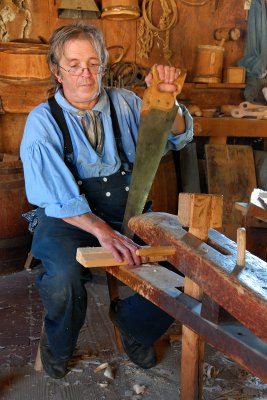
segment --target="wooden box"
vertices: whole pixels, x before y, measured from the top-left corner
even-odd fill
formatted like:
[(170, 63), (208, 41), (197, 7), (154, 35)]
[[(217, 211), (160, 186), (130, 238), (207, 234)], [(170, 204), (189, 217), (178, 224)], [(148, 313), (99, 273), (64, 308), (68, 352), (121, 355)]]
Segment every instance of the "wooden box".
[(245, 77), (246, 69), (243, 67), (227, 67), (229, 68), (225, 68), (223, 74), (223, 82), (226, 83), (244, 83), (245, 81)]

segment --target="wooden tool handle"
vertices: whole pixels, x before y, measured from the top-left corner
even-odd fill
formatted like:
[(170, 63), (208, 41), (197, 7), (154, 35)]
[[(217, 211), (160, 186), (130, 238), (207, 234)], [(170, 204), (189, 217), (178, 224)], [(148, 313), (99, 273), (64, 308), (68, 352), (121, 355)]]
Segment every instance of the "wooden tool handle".
[(164, 82), (158, 78), (159, 76), (156, 65), (153, 65), (151, 72), (153, 77), (152, 81), (151, 86), (146, 89), (143, 96), (142, 106), (141, 113), (147, 112), (153, 109), (157, 109), (168, 112), (172, 109), (175, 103), (176, 97), (181, 92), (186, 76), (186, 70), (181, 70), (179, 77), (172, 83), (176, 86), (176, 90), (173, 92), (161, 92), (159, 88), (159, 84)]
[(144, 246), (136, 250), (136, 255), (141, 256), (151, 256), (162, 255), (160, 256), (174, 255), (176, 250), (174, 246), (158, 246), (152, 247), (148, 246)]

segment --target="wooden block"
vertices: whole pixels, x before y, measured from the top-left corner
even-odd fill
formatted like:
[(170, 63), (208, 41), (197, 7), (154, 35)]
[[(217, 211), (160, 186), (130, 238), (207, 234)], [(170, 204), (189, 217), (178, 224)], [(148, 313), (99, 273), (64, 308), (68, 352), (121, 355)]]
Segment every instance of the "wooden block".
[(190, 229), (194, 229), (203, 230), (203, 234), (196, 234), (194, 235), (204, 240), (208, 239), (207, 238), (208, 227), (219, 228), (222, 226), (222, 217), (223, 195), (194, 194), (190, 193), (180, 193), (179, 198), (179, 202), (178, 219), (179, 223), (189, 227)]
[[(112, 256), (112, 254), (101, 247), (87, 247), (83, 248), (78, 248), (76, 256), (77, 261), (85, 267), (87, 268), (102, 267), (117, 266), (128, 265), (127, 261), (119, 262)], [(175, 254), (175, 250), (173, 246), (162, 246), (150, 247), (146, 246), (138, 249), (135, 253), (140, 256), (148, 257), (148, 262), (152, 262), (166, 261), (167, 257)]]
[(243, 67), (229, 67), (224, 69), (223, 77), (223, 81), (226, 83), (244, 83), (245, 81), (246, 69)]

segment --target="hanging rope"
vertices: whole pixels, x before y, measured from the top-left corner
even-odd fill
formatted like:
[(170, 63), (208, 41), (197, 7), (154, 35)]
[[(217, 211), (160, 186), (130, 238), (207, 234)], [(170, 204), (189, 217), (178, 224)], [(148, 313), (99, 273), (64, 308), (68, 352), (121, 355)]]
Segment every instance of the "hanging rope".
[[(164, 58), (169, 62), (169, 61), (172, 56), (172, 52), (170, 48), (170, 29), (176, 24), (177, 20), (177, 6), (175, 0), (160, 0), (162, 10), (162, 14), (159, 20), (158, 26), (153, 25), (152, 20), (152, 9), (154, 0), (143, 0), (142, 7), (142, 16), (140, 19), (137, 41), (138, 49), (138, 53), (141, 58), (148, 58), (149, 54), (153, 48), (154, 42), (154, 37), (156, 37), (161, 43), (162, 41)], [(161, 33), (165, 33), (165, 39), (161, 38)]]
[(187, 5), (194, 6), (201, 6), (205, 5), (211, 1), (212, 0), (206, 0), (198, 1), (198, 0), (194, 2), (187, 0), (179, 0), (183, 3)]

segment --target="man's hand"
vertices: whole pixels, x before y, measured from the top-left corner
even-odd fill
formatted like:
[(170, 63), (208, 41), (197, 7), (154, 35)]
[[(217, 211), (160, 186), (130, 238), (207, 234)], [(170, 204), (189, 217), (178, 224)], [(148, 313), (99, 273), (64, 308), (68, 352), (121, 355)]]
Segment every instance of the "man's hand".
[[(177, 85), (172, 83), (180, 76), (181, 70), (174, 67), (171, 67), (167, 65), (157, 65), (157, 71), (159, 76), (159, 80), (162, 82), (158, 85), (158, 89), (162, 92), (169, 92), (171, 93), (176, 91), (177, 89)], [(145, 81), (148, 87), (152, 85), (153, 76), (151, 72), (149, 72), (145, 79)]]
[(109, 225), (106, 225), (106, 229), (101, 231), (101, 237), (97, 237), (100, 243), (106, 250), (110, 251), (115, 259), (119, 262), (126, 260), (129, 265), (139, 265), (142, 263), (147, 262), (147, 257), (141, 257), (136, 255), (136, 250), (141, 247), (132, 241), (132, 240), (116, 231), (112, 230)]
[(127, 237), (112, 229), (113, 228), (100, 218), (92, 213), (89, 212), (78, 216), (63, 218), (64, 221), (94, 235), (98, 240), (101, 246), (112, 253), (113, 257), (119, 262), (126, 260), (129, 265), (139, 265), (143, 263), (147, 262), (147, 257), (141, 257), (136, 255), (136, 250), (141, 247), (135, 243)]

